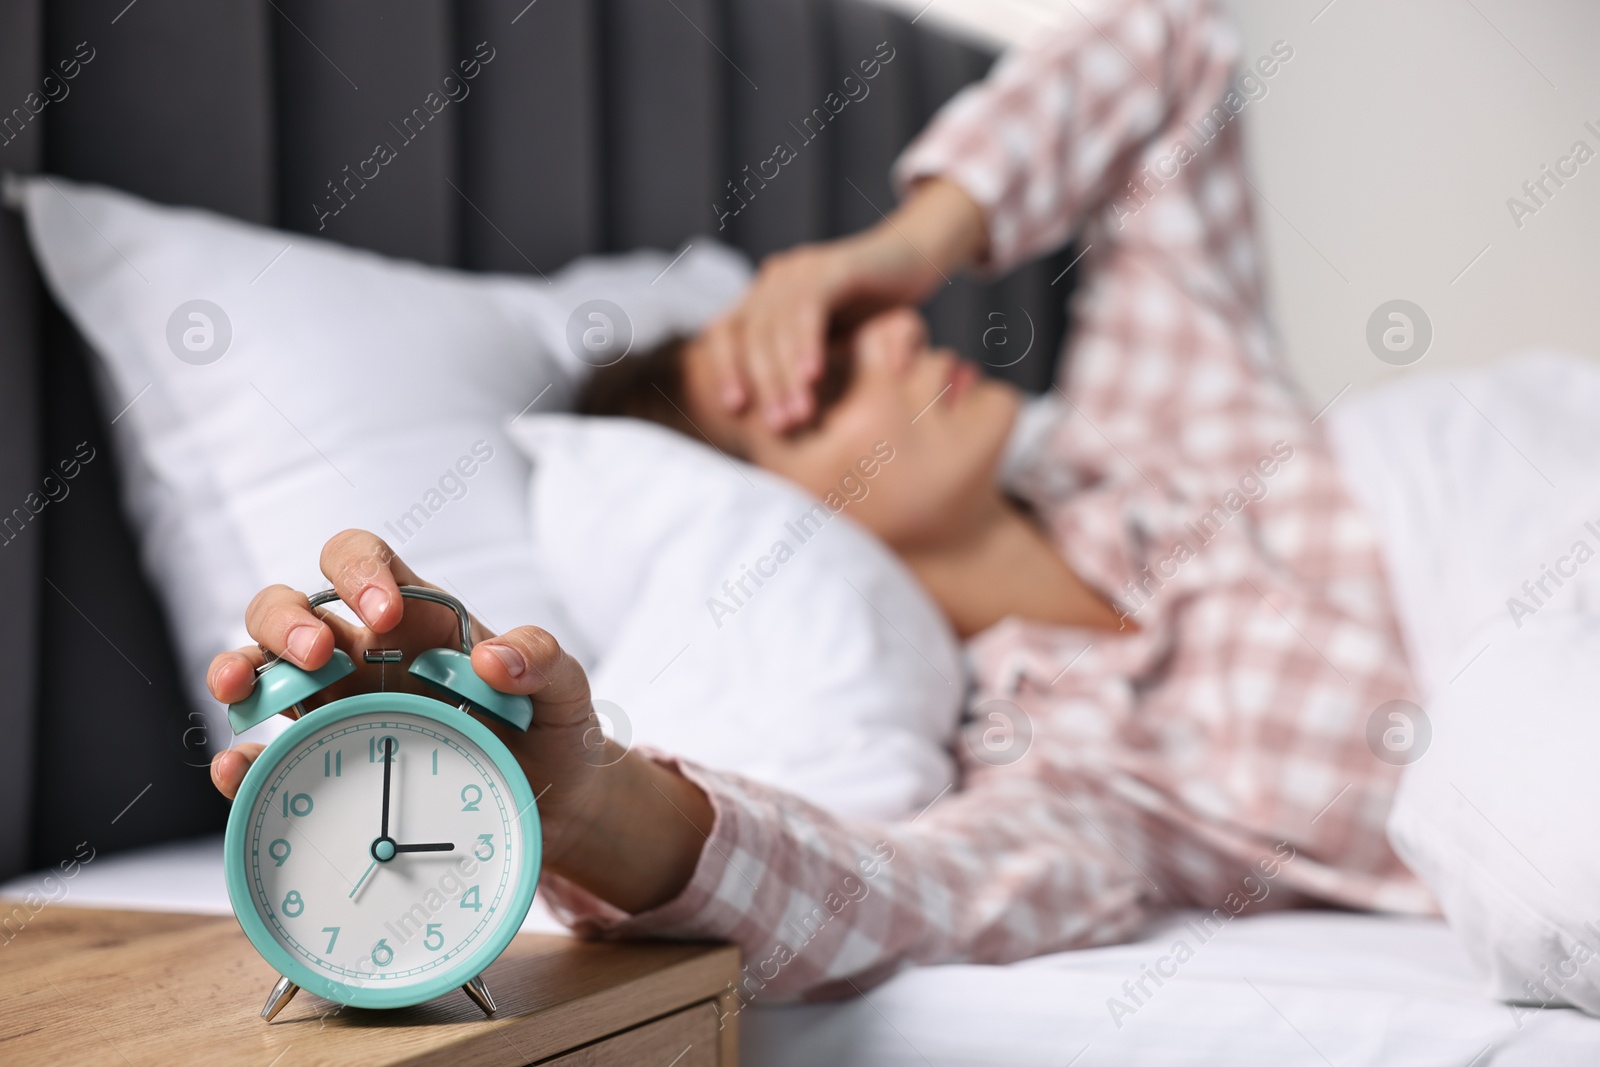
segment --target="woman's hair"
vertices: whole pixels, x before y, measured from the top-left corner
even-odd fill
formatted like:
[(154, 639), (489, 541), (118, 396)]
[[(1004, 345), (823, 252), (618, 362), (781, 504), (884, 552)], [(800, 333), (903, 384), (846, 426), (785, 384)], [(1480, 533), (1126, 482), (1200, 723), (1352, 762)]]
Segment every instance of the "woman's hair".
[(682, 361), (687, 339), (680, 336), (671, 338), (644, 354), (627, 356), (594, 372), (585, 384), (578, 399), (577, 411), (583, 415), (630, 417), (657, 423), (701, 441), (705, 439), (688, 415)]

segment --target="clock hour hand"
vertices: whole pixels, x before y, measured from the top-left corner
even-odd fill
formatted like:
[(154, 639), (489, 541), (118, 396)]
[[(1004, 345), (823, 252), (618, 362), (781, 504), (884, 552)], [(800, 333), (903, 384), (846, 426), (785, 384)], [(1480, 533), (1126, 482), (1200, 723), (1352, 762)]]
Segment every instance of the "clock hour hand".
[(400, 844), (394, 846), (395, 853), (442, 852), (449, 852), (454, 851), (456, 846), (452, 843), (437, 842), (437, 843)]

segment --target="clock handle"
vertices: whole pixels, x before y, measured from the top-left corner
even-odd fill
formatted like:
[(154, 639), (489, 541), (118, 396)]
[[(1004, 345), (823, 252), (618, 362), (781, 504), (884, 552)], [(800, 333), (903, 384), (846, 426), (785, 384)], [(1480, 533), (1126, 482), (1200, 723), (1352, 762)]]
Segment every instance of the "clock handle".
[[(438, 590), (422, 586), (404, 585), (398, 587), (401, 597), (426, 601), (448, 607), (457, 615), (461, 650), (470, 654), (472, 648), (469, 613), (458, 599)], [(337, 592), (330, 588), (311, 595), (308, 599), (310, 608), (314, 609), (340, 599)]]
[[(437, 590), (411, 585), (399, 587), (403, 597), (437, 603), (451, 608), (458, 617), (461, 649), (441, 648), (426, 649), (415, 657), (409, 671), (469, 709), (485, 715), (522, 732), (530, 727), (533, 715), (532, 702), (527, 696), (502, 693), (492, 688), (479, 677), (470, 665), (471, 640), (469, 615), (459, 600)], [(233, 733), (240, 734), (355, 672), (355, 664), (343, 650), (336, 649), (327, 664), (315, 671), (306, 671), (284, 660), (273, 660), (260, 669), (256, 686), (246, 699), (229, 706), (228, 716)], [(313, 610), (340, 598), (330, 589), (309, 596), (309, 605)]]
[[(403, 585), (398, 588), (402, 597), (436, 603), (450, 608), (458, 617), (460, 650), (444, 647), (424, 650), (415, 657), (408, 670), (426, 683), (451, 697), (465, 709), (478, 712), (516, 730), (525, 731), (530, 727), (533, 716), (532, 702), (527, 696), (502, 693), (492, 688), (477, 675), (469, 663), (472, 646), (469, 614), (459, 599), (438, 590), (422, 586)], [(328, 589), (309, 596), (309, 605), (313, 610), (341, 598), (335, 590)]]

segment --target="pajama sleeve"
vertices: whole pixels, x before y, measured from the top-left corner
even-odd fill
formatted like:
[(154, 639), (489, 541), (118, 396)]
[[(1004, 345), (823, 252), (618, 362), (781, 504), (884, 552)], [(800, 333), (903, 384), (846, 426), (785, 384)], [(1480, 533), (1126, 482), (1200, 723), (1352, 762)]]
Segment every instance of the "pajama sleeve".
[(1037, 45), (1003, 56), (989, 77), (964, 89), (948, 102), (894, 165), (895, 184), (903, 191), (919, 179), (940, 176), (961, 186), (985, 212), (989, 235), (988, 269), (997, 273), (1060, 248), (1091, 214), (1131, 187), (1132, 160), (1147, 143), (1188, 109), (1200, 108), (1199, 123), (1215, 105), (1222, 125), (1231, 117), (1220, 109), (1239, 48), (1234, 34), (1209, 3), (1184, 0), (1125, 0), (1097, 5), (1063, 5), (1066, 27)]
[(962, 961), (1001, 963), (1049, 951), (1125, 939), (1144, 917), (1157, 889), (1137, 868), (1141, 838), (1123, 805), (1105, 803), (1092, 789), (1046, 783), (1032, 775), (1038, 764), (984, 769), (980, 781), (941, 797), (912, 822), (875, 824), (841, 819), (786, 793), (741, 778), (655, 755), (699, 785), (713, 801), (716, 819), (691, 882), (677, 898), (656, 910), (630, 916), (557, 877), (547, 877), (540, 890), (555, 912), (579, 933), (607, 938), (652, 936), (733, 941), (742, 949), (741, 1002), (851, 995), (887, 977), (903, 963)]

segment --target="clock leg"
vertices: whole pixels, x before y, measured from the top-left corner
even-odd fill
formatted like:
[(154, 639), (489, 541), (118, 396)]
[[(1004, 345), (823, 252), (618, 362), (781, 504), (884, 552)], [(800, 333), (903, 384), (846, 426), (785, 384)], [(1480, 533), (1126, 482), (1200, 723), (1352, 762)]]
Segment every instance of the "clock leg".
[(275, 985), (261, 1011), (261, 1017), (270, 1023), (289, 1002), (300, 989), (286, 977), (281, 977)]
[(493, 1015), (496, 1010), (496, 1005), (481, 976), (473, 978), (461, 988), (486, 1015)]

